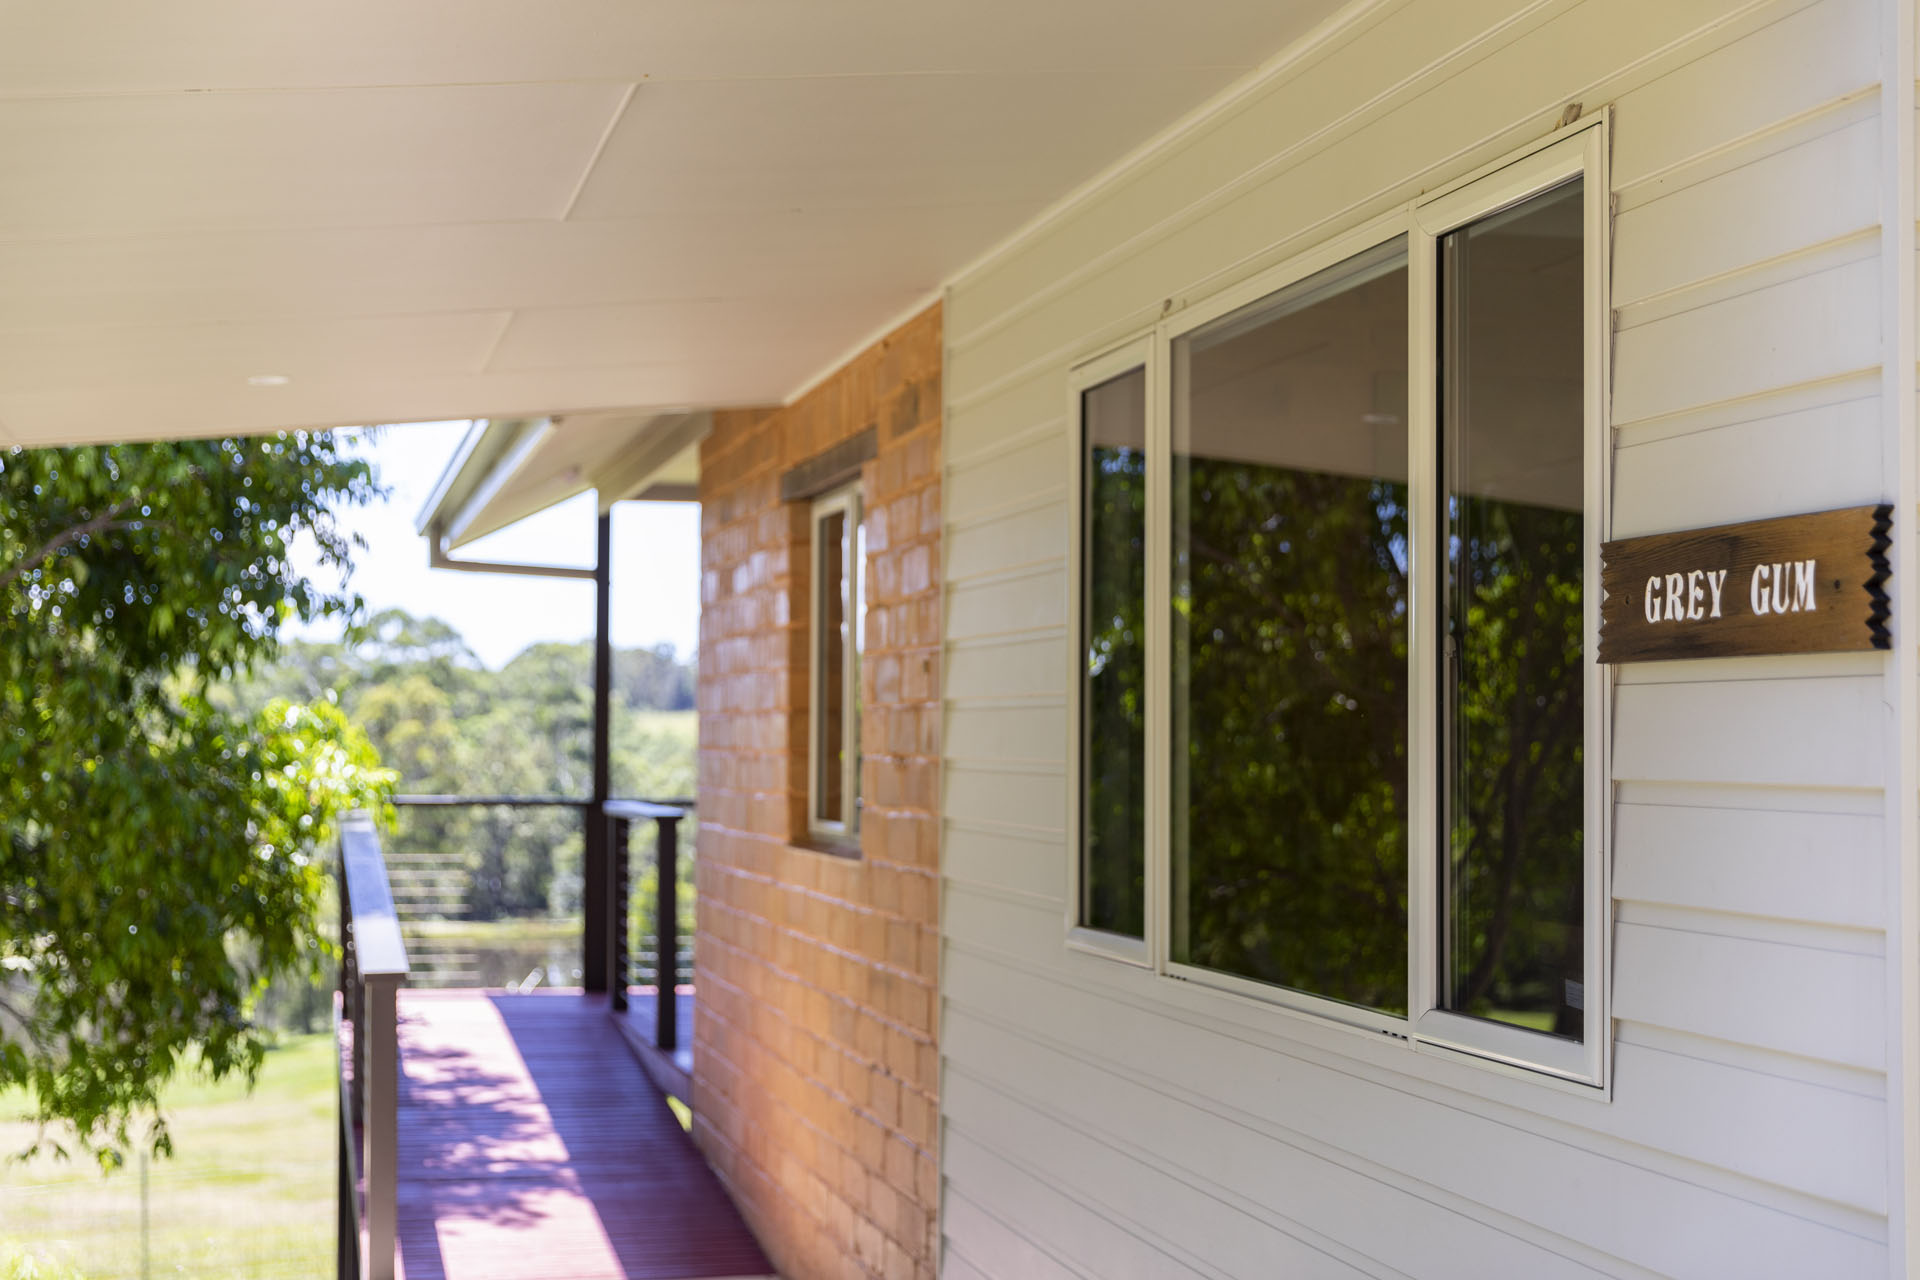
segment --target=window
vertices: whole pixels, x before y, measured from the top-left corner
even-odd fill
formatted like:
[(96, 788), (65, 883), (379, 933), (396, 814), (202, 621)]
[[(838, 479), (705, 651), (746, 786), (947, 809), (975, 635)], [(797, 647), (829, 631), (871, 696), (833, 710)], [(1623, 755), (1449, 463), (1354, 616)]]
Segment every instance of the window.
[(1072, 941), (1186, 981), (1593, 1085), (1605, 1077), (1603, 671), (1596, 661), (1598, 556), (1605, 507), (1605, 199), (1601, 129), (1590, 126), (1485, 175), (1424, 199), (1243, 286), (1164, 319), (1151, 336), (1081, 366), (1073, 375), (1076, 593)]
[(1581, 1036), (1584, 805), (1583, 554), (1585, 528), (1582, 399), (1582, 183), (1576, 179), (1500, 213), (1446, 233), (1439, 243), (1439, 421), (1441, 624), (1441, 979), (1440, 1004), (1449, 1010), (1578, 1040)]
[(1399, 1014), (1406, 1010), (1408, 631), (1407, 253), (1403, 236), (1174, 338), (1172, 347), (1171, 962)]
[(864, 547), (858, 485), (851, 485), (814, 501), (811, 520), (813, 584), (809, 650), (812, 671), (809, 740), (809, 828), (814, 835), (838, 843), (858, 837), (860, 801), (860, 655), (866, 610), (863, 579)]
[(1148, 886), (1145, 873), (1146, 793), (1146, 426), (1149, 397), (1147, 375), (1148, 343), (1138, 342), (1076, 372), (1073, 406), (1079, 426), (1072, 462), (1081, 499), (1073, 540), (1082, 589), (1076, 626), (1075, 685), (1080, 733), (1076, 745), (1080, 784), (1074, 800), (1078, 853), (1070, 923), (1085, 945), (1144, 960)]

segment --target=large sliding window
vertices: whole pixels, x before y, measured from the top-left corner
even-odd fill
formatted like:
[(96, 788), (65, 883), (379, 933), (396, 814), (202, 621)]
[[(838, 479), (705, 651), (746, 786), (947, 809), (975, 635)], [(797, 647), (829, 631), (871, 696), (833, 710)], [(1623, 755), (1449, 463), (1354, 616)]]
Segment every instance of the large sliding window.
[(1404, 239), (1395, 239), (1179, 336), (1172, 342), (1171, 961), (1399, 1014), (1407, 999), (1408, 455), (1408, 269)]
[(1075, 566), (1072, 940), (1183, 979), (1590, 1084), (1605, 1078), (1603, 672), (1596, 662), (1598, 557), (1605, 506), (1604, 397), (1606, 350), (1604, 155), (1597, 126), (1404, 209), (1232, 291), (1168, 317), (1150, 335), (1083, 365), (1074, 375)]

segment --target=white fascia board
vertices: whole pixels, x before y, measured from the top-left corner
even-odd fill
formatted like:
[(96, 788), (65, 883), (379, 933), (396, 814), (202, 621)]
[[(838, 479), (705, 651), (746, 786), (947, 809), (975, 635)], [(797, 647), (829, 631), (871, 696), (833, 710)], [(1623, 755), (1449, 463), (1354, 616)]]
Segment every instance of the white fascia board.
[(427, 500), (416, 518), (416, 532), (424, 536), (432, 526), (465, 468), (492, 424), (485, 420), (471, 420), (467, 429), (434, 485)]
[(470, 495), (484, 482), (525, 423), (523, 419), (474, 419), (469, 426), (445, 465), (428, 498), (416, 517), (416, 532), (425, 537), (434, 529), (445, 531), (458, 511), (467, 505)]
[(437, 512), (432, 527), (450, 549), (481, 535), (469, 532), (490, 503), (507, 487), (553, 433), (552, 420), (544, 419), (506, 422), (498, 425), (512, 432), (511, 436), (503, 436), (500, 453), (475, 477), (467, 493), (450, 492), (447, 512)]
[(596, 491), (599, 511), (604, 514), (617, 502), (636, 497), (683, 451), (705, 439), (712, 429), (712, 414), (708, 410), (660, 415), (643, 427), (630, 445), (605, 461), (593, 472), (592, 485)]

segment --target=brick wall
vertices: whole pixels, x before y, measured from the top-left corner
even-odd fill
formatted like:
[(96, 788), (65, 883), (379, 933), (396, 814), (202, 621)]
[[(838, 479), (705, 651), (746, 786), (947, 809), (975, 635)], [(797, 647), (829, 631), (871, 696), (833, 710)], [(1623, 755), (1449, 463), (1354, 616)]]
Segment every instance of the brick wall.
[[(694, 1089), (695, 1135), (787, 1280), (852, 1277), (932, 1280), (937, 1235), (936, 1076), (941, 318), (937, 305), (901, 326), (787, 409), (719, 413), (701, 456), (702, 545), (697, 982)], [(781, 476), (873, 426), (878, 452), (861, 467), (869, 606), (862, 671), (863, 809), (858, 858), (805, 848), (810, 503), (780, 501)]]

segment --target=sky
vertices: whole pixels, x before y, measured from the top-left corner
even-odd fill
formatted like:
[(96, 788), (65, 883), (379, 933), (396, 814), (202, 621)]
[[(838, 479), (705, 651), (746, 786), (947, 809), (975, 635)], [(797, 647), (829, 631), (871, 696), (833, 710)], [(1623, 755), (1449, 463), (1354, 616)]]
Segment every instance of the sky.
[[(398, 606), (416, 615), (439, 617), (456, 627), (485, 666), (497, 668), (534, 642), (589, 640), (593, 631), (593, 582), (429, 569), (427, 541), (414, 531), (416, 520), (469, 423), (460, 421), (382, 427), (355, 437), (353, 450), (370, 460), (389, 494), (371, 506), (339, 511), (341, 528), (362, 535), (368, 546), (358, 553), (350, 584), (374, 610)], [(692, 659), (697, 647), (699, 572), (699, 507), (693, 503), (627, 503), (614, 508), (612, 567), (612, 643), (619, 648), (671, 644), (683, 659)], [(592, 566), (595, 552), (594, 495), (586, 494), (460, 549), (459, 558)], [(319, 580), (328, 581), (309, 540), (295, 547), (295, 563)], [(337, 639), (338, 625), (294, 629), (293, 634), (312, 639)]]

